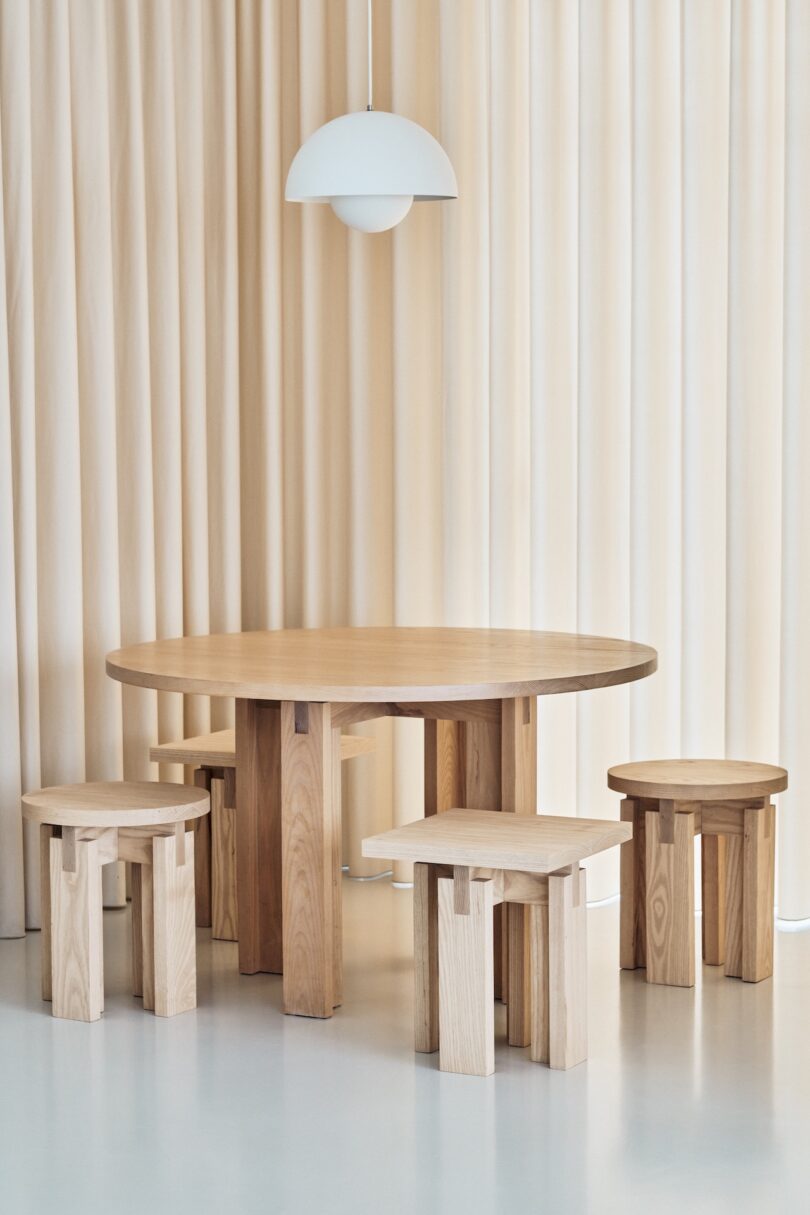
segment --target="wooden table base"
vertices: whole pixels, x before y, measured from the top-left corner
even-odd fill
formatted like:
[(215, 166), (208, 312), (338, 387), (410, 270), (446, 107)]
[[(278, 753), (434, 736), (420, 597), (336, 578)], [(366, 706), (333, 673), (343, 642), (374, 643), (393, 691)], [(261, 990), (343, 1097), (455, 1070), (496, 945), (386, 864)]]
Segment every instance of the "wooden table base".
[[(245, 973), (284, 973), (284, 1010), (299, 1015), (327, 1018), (342, 999), (340, 808), (340, 715), (335, 725), (335, 706), (319, 703), (237, 700), (236, 721), (238, 823), (237, 864), (240, 972)], [(425, 717), (425, 813), (434, 815), (454, 806), (529, 814), (536, 813), (536, 697), (407, 709), (409, 717), (432, 711), (465, 714), (466, 720)], [(508, 1037), (512, 1045), (525, 1046), (530, 1042), (529, 934), (525, 907), (506, 904), (504, 914), (496, 907), (494, 977), (496, 995), (508, 1003)], [(380, 705), (378, 715), (389, 714), (395, 706)]]

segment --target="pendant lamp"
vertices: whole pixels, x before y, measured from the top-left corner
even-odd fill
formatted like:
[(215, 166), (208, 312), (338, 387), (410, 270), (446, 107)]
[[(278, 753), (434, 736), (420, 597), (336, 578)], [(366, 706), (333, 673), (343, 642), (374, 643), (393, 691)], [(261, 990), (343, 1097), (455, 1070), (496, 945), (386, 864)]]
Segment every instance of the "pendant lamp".
[(437, 140), (419, 124), (392, 113), (372, 109), (372, 0), (368, 0), (368, 109), (338, 117), (316, 130), (299, 149), (288, 172), (285, 194), (287, 201), (328, 203), (343, 223), (366, 233), (389, 230), (404, 219), (414, 201), (437, 201), (458, 197), (456, 177), (449, 158)]

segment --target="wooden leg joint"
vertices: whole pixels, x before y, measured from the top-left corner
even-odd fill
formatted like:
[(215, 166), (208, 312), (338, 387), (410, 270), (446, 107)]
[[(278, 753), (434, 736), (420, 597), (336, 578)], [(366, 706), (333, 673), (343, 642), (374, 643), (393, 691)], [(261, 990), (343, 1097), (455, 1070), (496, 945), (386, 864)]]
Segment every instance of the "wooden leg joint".
[(470, 915), (470, 872), (467, 866), (455, 866), (453, 873), (454, 908), (456, 915)]

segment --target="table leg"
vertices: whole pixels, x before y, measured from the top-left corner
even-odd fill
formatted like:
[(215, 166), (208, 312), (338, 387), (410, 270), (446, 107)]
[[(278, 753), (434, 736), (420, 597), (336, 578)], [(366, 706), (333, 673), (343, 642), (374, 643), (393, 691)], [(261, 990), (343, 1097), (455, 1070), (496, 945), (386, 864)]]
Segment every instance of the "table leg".
[(342, 854), (343, 850), (342, 813), (342, 789), (341, 730), (333, 727), (331, 764), (332, 778), (331, 801), (332, 823), (331, 850), (332, 848), (331, 869), (333, 916), (333, 996), (334, 1006), (338, 1007), (342, 1002), (343, 969), (342, 914)]
[[(498, 811), (502, 810), (501, 767), (502, 753), (501, 736), (502, 721), (471, 720), (460, 723), (462, 730), (462, 756), (464, 795), (461, 805), (468, 808)], [(494, 908), (493, 925), (494, 971), (494, 998), (507, 1002), (508, 987), (508, 934), (506, 905), (500, 904)]]
[(335, 949), (334, 926), (334, 872), (339, 852), (332, 846), (336, 820), (333, 811), (333, 786), (331, 705), (322, 703), (282, 702), (281, 715), (282, 884), (284, 976), (283, 992), (285, 1013), (324, 1018), (332, 1016), (336, 990), (340, 988), (340, 966)]
[[(436, 814), (455, 806), (531, 814), (537, 813), (537, 708), (535, 696), (501, 701), (499, 720), (425, 721), (425, 814)], [(503, 911), (501, 906), (495, 908), (494, 931), (495, 942), (494, 995), (512, 1005), (509, 1014), (509, 1041), (514, 1045), (529, 1044), (531, 1015), (530, 954), (526, 910), (517, 904)], [(510, 981), (516, 990), (513, 1002), (507, 999)], [(511, 974), (509, 961), (510, 939), (512, 943)]]
[[(537, 697), (520, 697), (502, 701), (501, 722), (501, 807), (504, 812), (532, 815), (537, 813)], [(506, 904), (506, 954), (508, 1039), (511, 1046), (526, 1046), (531, 1044), (531, 961), (529, 915), (527, 908), (519, 904)]]
[[(468, 721), (425, 719), (425, 815), (429, 816), (456, 807), (501, 810), (501, 729), (499, 721), (485, 720)], [(496, 999), (503, 999), (505, 987), (503, 976), (505, 972), (506, 933), (502, 931), (502, 904), (494, 907), (493, 933), (494, 945), (494, 993)]]
[(240, 699), (236, 703), (236, 777), (239, 812), (237, 819), (237, 898), (239, 933), (239, 968), (241, 973), (282, 973), (281, 792), (281, 727), (279, 706), (264, 702)]

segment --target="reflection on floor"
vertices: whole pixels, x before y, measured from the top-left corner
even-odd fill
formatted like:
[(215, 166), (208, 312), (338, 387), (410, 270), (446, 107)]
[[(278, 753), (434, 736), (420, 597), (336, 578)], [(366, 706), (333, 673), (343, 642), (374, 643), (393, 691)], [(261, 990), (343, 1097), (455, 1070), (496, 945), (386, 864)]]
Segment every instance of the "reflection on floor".
[(129, 911), (105, 913), (106, 1013), (94, 1026), (55, 1021), (39, 997), (39, 934), (0, 943), (0, 1208), (9, 1215), (132, 1213), (382, 1213), (619, 1212), (802, 1212), (810, 1210), (810, 932), (777, 934), (776, 979), (751, 987), (704, 968), (693, 991), (646, 986), (642, 973), (618, 973), (618, 906), (589, 911), (590, 1060), (572, 1072), (554, 1074), (503, 1042), (505, 1010), (498, 1005), (496, 1075), (485, 1080), (439, 1074), (435, 1057), (415, 1057), (411, 1050), (411, 894), (385, 883), (346, 883), (345, 1005), (329, 1023), (283, 1017), (280, 978), (238, 976), (235, 946), (198, 936), (200, 1008), (167, 1022), (145, 1013), (129, 993)]

